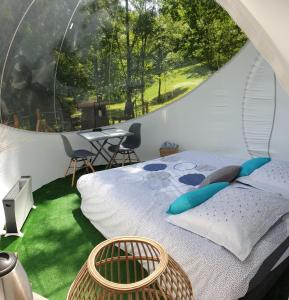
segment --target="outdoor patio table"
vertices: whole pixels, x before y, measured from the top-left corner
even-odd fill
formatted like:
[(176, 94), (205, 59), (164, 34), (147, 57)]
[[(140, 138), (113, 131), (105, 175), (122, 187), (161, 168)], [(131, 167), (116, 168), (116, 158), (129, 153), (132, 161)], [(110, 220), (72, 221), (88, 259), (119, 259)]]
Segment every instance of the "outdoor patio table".
[(120, 146), (120, 145), (126, 136), (132, 135), (132, 133), (123, 129), (115, 128), (109, 127), (111, 128), (100, 128), (99, 130), (81, 131), (80, 130), (79, 135), (88, 140), (93, 147), (96, 151), (96, 153), (95, 157), (92, 162), (93, 165), (96, 160), (100, 155), (107, 163), (107, 168), (110, 168), (113, 162), (116, 162), (115, 159), (117, 152), (111, 154), (105, 147), (105, 146), (110, 143), (108, 141), (112, 139), (118, 139), (118, 143), (115, 145)]

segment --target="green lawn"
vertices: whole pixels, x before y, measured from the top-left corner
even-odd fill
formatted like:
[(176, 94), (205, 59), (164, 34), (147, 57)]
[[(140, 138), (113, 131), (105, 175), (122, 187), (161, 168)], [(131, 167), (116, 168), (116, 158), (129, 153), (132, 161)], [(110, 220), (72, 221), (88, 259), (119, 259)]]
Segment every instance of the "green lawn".
[[(169, 71), (162, 77), (161, 90), (161, 94), (162, 100), (159, 104), (157, 100), (158, 94), (158, 79), (156, 78), (152, 81), (151, 85), (147, 86), (145, 90), (144, 97), (145, 102), (148, 103), (148, 111), (152, 112), (162, 107), (179, 99), (197, 87), (211, 75), (211, 72), (205, 65), (198, 63), (177, 68)], [(119, 119), (123, 120), (124, 115), (125, 101), (118, 103), (113, 103), (107, 106), (108, 114), (111, 124), (113, 119)], [(134, 97), (136, 118), (142, 114), (140, 95)], [(79, 110), (75, 109), (72, 115), (75, 118), (80, 118), (81, 114)], [(89, 101), (96, 101), (95, 95), (89, 96)], [(67, 98), (67, 102), (72, 101), (72, 98)]]
[[(161, 91), (163, 98), (163, 102), (158, 104), (156, 99), (158, 94), (158, 83), (156, 79), (151, 86), (147, 87), (145, 91), (145, 101), (149, 103), (149, 112), (155, 111), (157, 109), (163, 106), (175, 101), (194, 89), (195, 88), (209, 77), (211, 73), (206, 67), (201, 64), (195, 64), (175, 69), (169, 72), (163, 77), (162, 82), (162, 86)], [(118, 117), (122, 115), (124, 110), (125, 102), (109, 105), (108, 108), (111, 117)], [(140, 108), (140, 103), (137, 103), (137, 115), (141, 115)]]

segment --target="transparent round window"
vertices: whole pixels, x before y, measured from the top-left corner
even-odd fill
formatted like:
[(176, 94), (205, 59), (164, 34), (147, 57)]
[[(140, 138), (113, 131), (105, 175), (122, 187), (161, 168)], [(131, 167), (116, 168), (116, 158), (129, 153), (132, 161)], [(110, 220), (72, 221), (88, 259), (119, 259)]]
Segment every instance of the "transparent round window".
[(195, 88), (229, 60), (245, 43), (246, 37), (222, 8), (213, 1), (160, 0), (2, 0), (0, 4), (0, 122), (17, 128), (30, 130), (51, 132), (79, 130), (98, 127), (121, 122), (144, 115), (179, 99)]

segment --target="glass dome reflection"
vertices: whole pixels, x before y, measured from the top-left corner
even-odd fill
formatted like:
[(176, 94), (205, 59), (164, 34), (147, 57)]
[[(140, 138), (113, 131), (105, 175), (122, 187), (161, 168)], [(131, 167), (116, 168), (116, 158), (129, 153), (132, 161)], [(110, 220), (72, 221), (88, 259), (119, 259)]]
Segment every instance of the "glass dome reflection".
[[(207, 78), (213, 71), (202, 62), (196, 62), (195, 57), (188, 57), (191, 52), (188, 39), (189, 25), (183, 20), (176, 20), (169, 10), (170, 0), (130, 0), (1, 0), (0, 7), (0, 123), (19, 128), (30, 130), (54, 132), (93, 128), (127, 120), (154, 110), (183, 96)], [(227, 23), (232, 33), (231, 39), (238, 42), (231, 56), (244, 44), (246, 39), (235, 25)]]

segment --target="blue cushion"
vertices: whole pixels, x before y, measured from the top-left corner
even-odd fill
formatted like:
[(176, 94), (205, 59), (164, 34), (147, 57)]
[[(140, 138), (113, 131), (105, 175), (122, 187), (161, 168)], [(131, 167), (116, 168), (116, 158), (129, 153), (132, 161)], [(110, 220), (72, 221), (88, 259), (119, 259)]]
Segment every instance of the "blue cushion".
[(271, 161), (271, 158), (267, 157), (257, 157), (259, 158), (254, 158), (247, 161), (241, 165), (241, 169), (239, 175), (239, 177), (244, 176), (248, 176), (255, 170), (259, 168), (265, 164)]
[(218, 183), (213, 183), (192, 191), (183, 194), (176, 199), (170, 206), (167, 212), (169, 214), (178, 214), (186, 211), (201, 204), (210, 198), (219, 191), (223, 189), (228, 186), (229, 186), (229, 182), (216, 182)]

